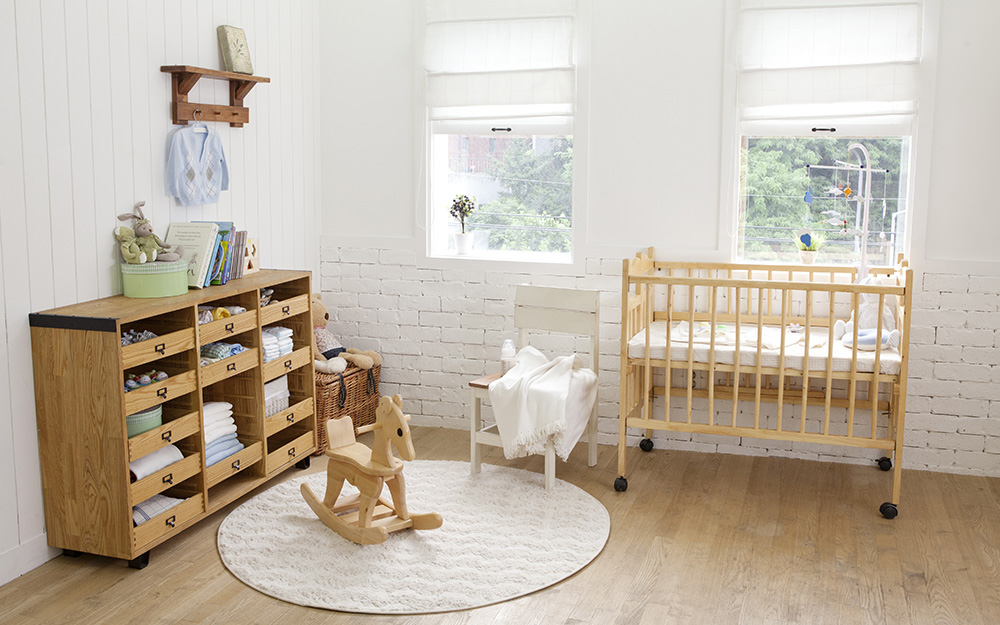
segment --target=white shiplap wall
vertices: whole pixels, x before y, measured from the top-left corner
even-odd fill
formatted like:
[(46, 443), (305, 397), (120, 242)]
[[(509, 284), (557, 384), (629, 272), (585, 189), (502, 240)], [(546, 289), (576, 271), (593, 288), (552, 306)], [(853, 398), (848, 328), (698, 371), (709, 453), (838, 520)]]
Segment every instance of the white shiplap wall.
[[(129, 212), (136, 201), (146, 199), (146, 213), (162, 237), (171, 221), (228, 219), (260, 239), (264, 267), (311, 269), (318, 275), (319, 127), (316, 53), (319, 27), (317, 0), (0, 0), (0, 251), (0, 318), (4, 332), (0, 345), (0, 539), (0, 585), (42, 562), (50, 553), (46, 550), (27, 313), (120, 293), (113, 230), (117, 214)], [(251, 123), (240, 130), (218, 123), (230, 170), (231, 186), (216, 205), (180, 207), (164, 193), (165, 158), (173, 126), (169, 119), (170, 81), (160, 65), (183, 64), (214, 68), (222, 66), (215, 28), (224, 23), (245, 29), (256, 74), (271, 77), (271, 83), (256, 86), (247, 99)], [(191, 92), (191, 102), (228, 103), (228, 83), (203, 79)]]

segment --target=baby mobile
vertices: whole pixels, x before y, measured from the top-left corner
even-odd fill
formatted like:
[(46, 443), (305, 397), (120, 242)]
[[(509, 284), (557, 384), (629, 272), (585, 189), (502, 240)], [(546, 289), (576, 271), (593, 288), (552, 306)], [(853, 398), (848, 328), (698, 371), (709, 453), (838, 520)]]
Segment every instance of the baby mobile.
[[(844, 198), (847, 209), (855, 202), (855, 224), (851, 225), (843, 212), (834, 209), (822, 211), (821, 215), (826, 216), (820, 223), (840, 227), (839, 235), (860, 237), (855, 243), (855, 249), (861, 252), (859, 279), (867, 273), (867, 248), (870, 205), (872, 197), (872, 174), (869, 154), (865, 146), (859, 143), (854, 143), (848, 146), (848, 152), (858, 150), (860, 154), (859, 165), (837, 160), (833, 166), (817, 165), (806, 165), (807, 171), (810, 181), (810, 185), (803, 198), (804, 202), (811, 206), (814, 199), (811, 182), (813, 170), (830, 170), (836, 172), (834, 181), (826, 191), (831, 199)], [(814, 249), (817, 240), (807, 229), (798, 231), (799, 248)], [(884, 225), (887, 208), (886, 202), (888, 170), (881, 169), (877, 171), (883, 175), (882, 210), (882, 222)], [(851, 173), (857, 173), (858, 190), (851, 188)], [(887, 238), (883, 229), (880, 233), (880, 240)]]

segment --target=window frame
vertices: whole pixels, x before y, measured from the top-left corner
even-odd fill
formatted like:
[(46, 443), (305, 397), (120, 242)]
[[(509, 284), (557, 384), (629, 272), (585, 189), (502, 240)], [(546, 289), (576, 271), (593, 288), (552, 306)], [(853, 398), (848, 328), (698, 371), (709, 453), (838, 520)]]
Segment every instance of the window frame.
[[(790, 138), (813, 138), (819, 136), (833, 138), (856, 138), (862, 141), (866, 138), (900, 137), (909, 139), (909, 150), (907, 166), (908, 175), (906, 183), (907, 215), (904, 224), (904, 255), (909, 258), (913, 247), (913, 224), (916, 219), (913, 198), (915, 183), (914, 169), (916, 162), (915, 155), (917, 151), (917, 115), (894, 115), (847, 118), (835, 118), (820, 120), (743, 120), (735, 124), (736, 129), (733, 147), (733, 183), (730, 187), (729, 199), (730, 207), (727, 232), (729, 256), (732, 262), (767, 262), (763, 261), (748, 261), (739, 255), (741, 241), (739, 224), (741, 205), (741, 180), (742, 176), (741, 159), (742, 146), (747, 137)], [(835, 128), (836, 132), (813, 131), (814, 128)]]

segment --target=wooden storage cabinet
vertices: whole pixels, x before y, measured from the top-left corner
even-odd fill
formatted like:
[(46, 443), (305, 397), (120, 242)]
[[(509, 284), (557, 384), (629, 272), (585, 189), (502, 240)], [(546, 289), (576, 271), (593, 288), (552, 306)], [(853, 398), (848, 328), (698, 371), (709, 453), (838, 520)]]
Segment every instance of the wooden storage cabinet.
[[(131, 565), (140, 569), (147, 563), (149, 550), (294, 465), (305, 468), (316, 445), (309, 272), (262, 270), (223, 286), (191, 291), (181, 296), (155, 299), (132, 299), (116, 296), (37, 313), (30, 315), (37, 416), (48, 543), (69, 552), (85, 552), (130, 560)], [(233, 417), (244, 449), (208, 467), (206, 462), (202, 412), (205, 402), (226, 401), (233, 405)], [(130, 482), (129, 462), (172, 444), (180, 450), (184, 458), (136, 482)], [(292, 329), (293, 352), (264, 364), (261, 331), (268, 325)], [(158, 493), (185, 501), (136, 527), (132, 520), (132, 507)], [(288, 375), (290, 407), (267, 418), (264, 401), (264, 382)], [(162, 405), (162, 426), (128, 438), (125, 416)], [(242, 344), (248, 351), (200, 367), (200, 346), (219, 341)], [(197, 323), (198, 305), (245, 307), (247, 312), (201, 325)], [(123, 376), (153, 369), (168, 372), (169, 378), (125, 393)], [(131, 329), (155, 331), (158, 337), (121, 347), (121, 333)], [(272, 303), (259, 309), (259, 289), (273, 288)]]

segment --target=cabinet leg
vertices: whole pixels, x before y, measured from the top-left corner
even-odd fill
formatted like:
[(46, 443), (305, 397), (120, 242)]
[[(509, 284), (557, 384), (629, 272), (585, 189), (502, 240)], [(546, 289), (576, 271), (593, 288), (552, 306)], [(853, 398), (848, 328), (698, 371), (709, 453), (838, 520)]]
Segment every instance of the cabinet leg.
[(74, 550), (67, 549), (63, 549), (61, 554), (67, 557), (76, 558), (82, 555), (82, 552)]
[(304, 470), (310, 468), (311, 460), (310, 456), (307, 455), (295, 464), (296, 468)]
[(128, 565), (131, 568), (139, 570), (143, 569), (149, 564), (150, 552), (150, 550), (129, 561)]

